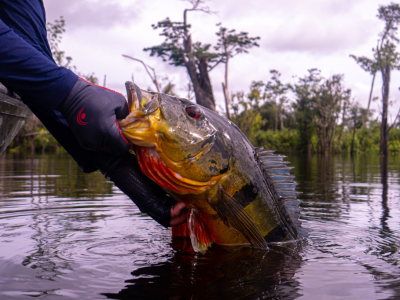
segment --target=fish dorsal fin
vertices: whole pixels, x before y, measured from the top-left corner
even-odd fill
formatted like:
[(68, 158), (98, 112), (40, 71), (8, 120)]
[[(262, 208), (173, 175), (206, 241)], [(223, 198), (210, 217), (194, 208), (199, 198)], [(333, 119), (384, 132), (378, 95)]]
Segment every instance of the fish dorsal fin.
[(215, 241), (209, 232), (203, 221), (196, 212), (195, 208), (191, 208), (189, 211), (187, 225), (188, 227), (193, 249), (197, 252), (204, 254), (208, 248)]
[(295, 228), (302, 237), (307, 237), (307, 230), (301, 227), (300, 214), (301, 209), (300, 206), (301, 201), (296, 198), (301, 193), (294, 191), (297, 184), (294, 180), (295, 176), (289, 174), (294, 167), (290, 167), (286, 166), (291, 162), (283, 161), (286, 156), (274, 154), (275, 150), (268, 150), (261, 147), (255, 147), (255, 157), (261, 170), (262, 171), (267, 185), (272, 195), (278, 204), (282, 212)]
[(256, 225), (251, 217), (243, 207), (231, 196), (223, 189), (223, 187), (219, 186), (217, 191), (221, 194), (215, 201), (209, 200), (209, 203), (222, 219), (226, 225), (236, 230), (242, 234), (248, 240), (252, 247), (268, 249), (267, 244), (262, 234)]

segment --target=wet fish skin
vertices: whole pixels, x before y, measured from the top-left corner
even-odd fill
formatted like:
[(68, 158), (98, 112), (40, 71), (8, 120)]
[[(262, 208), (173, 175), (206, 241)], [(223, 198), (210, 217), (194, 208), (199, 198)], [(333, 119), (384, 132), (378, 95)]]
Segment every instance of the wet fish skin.
[[(126, 82), (130, 112), (128, 117), (120, 122), (120, 126), (125, 136), (135, 144), (135, 152), (143, 172), (162, 187), (174, 198), (185, 203), (190, 212), (189, 232), (194, 248), (203, 253), (212, 242), (222, 245), (235, 245), (248, 244), (257, 248), (268, 248), (267, 243), (296, 240), (299, 236), (296, 226), (285, 207), (284, 202), (279, 202), (279, 195), (267, 184), (264, 173), (274, 173), (275, 168), (286, 167), (286, 163), (280, 157), (275, 161), (264, 157), (273, 153), (269, 152), (262, 153), (253, 147), (245, 136), (234, 123), (212, 111), (191, 102), (185, 99), (157, 93), (152, 93), (141, 90), (131, 82)], [(274, 184), (294, 190), (294, 184), (285, 184), (285, 178), (294, 179), (284, 172), (275, 172), (280, 176)], [(290, 191), (285, 191), (290, 199)], [(257, 162), (257, 153), (261, 153)]]

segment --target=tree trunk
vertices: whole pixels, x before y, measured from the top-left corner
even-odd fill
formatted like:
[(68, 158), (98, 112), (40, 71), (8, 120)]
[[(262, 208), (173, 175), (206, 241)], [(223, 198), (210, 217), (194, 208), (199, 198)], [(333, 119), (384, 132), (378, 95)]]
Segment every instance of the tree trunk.
[(197, 68), (195, 60), (192, 56), (186, 61), (186, 67), (192, 82), (195, 95), (197, 103), (211, 110), (215, 111), (215, 103), (214, 99), (210, 80), (208, 74), (207, 65), (207, 61), (205, 58), (200, 61), (199, 68), (199, 73), (197, 72)]
[(322, 130), (320, 126), (318, 125), (316, 126), (317, 138), (317, 149), (321, 154), (322, 150), (322, 143), (321, 130)]
[[(215, 103), (211, 82), (208, 73), (208, 63), (207, 58), (202, 58), (200, 61), (198, 68), (199, 68), (199, 72), (198, 76), (200, 85), (200, 87), (203, 92), (200, 98), (202, 99), (197, 99), (197, 94), (196, 97), (197, 103), (206, 107), (214, 111), (215, 111)], [(205, 104), (202, 104), (198, 102), (200, 100), (200, 101)]]
[(278, 125), (278, 108), (277, 101), (275, 98), (275, 131), (277, 131)]
[(329, 138), (328, 143), (328, 152), (331, 153), (333, 141), (334, 136), (335, 132), (336, 124), (336, 120), (335, 120), (332, 126), (331, 133), (330, 137), (327, 138)]
[(323, 138), (321, 146), (322, 146), (321, 151), (323, 153), (325, 153), (327, 149), (327, 127), (325, 124), (324, 127), (322, 129), (322, 136)]
[(389, 154), (388, 143), (388, 132), (389, 134), (388, 126), (388, 122), (387, 118), (388, 118), (389, 95), (390, 76), (391, 70), (391, 66), (388, 64), (381, 69), (382, 73), (383, 86), (382, 89), (382, 114), (381, 129), (380, 148), (380, 152), (381, 154), (386, 156)]
[(357, 119), (356, 121), (357, 114), (355, 114), (353, 118), (354, 118), (353, 122), (354, 122), (353, 128), (353, 132), (351, 144), (351, 154), (355, 153), (354, 152), (354, 145), (356, 130), (356, 123)]
[(223, 81), (222, 83), (222, 87), (224, 95), (225, 101), (226, 112), (226, 116), (229, 120), (230, 119), (229, 104), (228, 92), (226, 87)]
[[(201, 58), (197, 66), (195, 57), (193, 55), (193, 49), (191, 37), (187, 32), (186, 37), (183, 44), (184, 48), (181, 51), (181, 55), (184, 61), (191, 80), (193, 84), (193, 87), (197, 103), (211, 110), (215, 111), (215, 102), (214, 98), (210, 79), (208, 73), (208, 62), (206, 57)], [(186, 23), (186, 9), (184, 15), (185, 25)]]
[[(229, 57), (230, 56), (226, 55), (225, 70), (225, 81), (223, 84), (223, 90), (225, 99), (226, 109), (226, 114), (228, 119), (230, 119), (229, 108), (229, 101), (230, 97), (229, 96), (228, 77), (228, 69)], [(227, 55), (227, 49), (225, 45), (225, 52)]]
[(341, 148), (341, 142), (343, 130), (345, 126), (345, 117), (346, 109), (347, 105), (345, 104), (348, 102), (344, 102), (342, 118), (342, 122), (339, 134), (337, 145), (337, 149), (340, 150)]
[(279, 108), (280, 125), (280, 130), (283, 131), (284, 127), (283, 121), (282, 110), (283, 103), (280, 103)]
[(317, 150), (315, 146), (314, 145), (314, 144), (310, 138), (310, 142), (312, 146), (312, 148), (315, 154), (316, 152), (317, 154)]
[(308, 128), (308, 123), (305, 121), (304, 120), (304, 125), (306, 137), (306, 150), (309, 155), (311, 154), (310, 140), (311, 140)]
[(366, 116), (365, 116), (367, 119), (366, 121), (363, 117), (363, 125), (365, 125), (365, 123), (366, 123), (369, 117), (370, 106), (372, 98), (373, 91), (375, 78), (376, 77), (376, 73), (373, 74), (373, 75), (370, 91), (368, 104), (367, 109)]

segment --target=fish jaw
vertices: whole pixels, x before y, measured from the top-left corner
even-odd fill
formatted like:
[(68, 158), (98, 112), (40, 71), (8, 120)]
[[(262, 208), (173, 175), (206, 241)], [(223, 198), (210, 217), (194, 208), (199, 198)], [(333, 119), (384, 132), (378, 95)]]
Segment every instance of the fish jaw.
[(126, 86), (128, 98), (128, 106), (130, 112), (126, 118), (122, 120), (118, 120), (119, 125), (125, 137), (135, 145), (145, 147), (156, 147), (159, 142), (159, 132), (163, 131), (163, 127), (166, 125), (162, 117), (157, 94), (143, 91), (132, 82), (127, 82)]

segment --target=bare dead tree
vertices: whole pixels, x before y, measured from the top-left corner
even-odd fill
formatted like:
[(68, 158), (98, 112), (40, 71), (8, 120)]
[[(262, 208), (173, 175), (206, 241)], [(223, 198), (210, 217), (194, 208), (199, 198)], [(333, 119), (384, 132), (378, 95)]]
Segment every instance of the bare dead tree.
[[(129, 59), (142, 63), (147, 73), (156, 87), (158, 93), (159, 92), (160, 94), (161, 90), (157, 79), (157, 76), (154, 68), (153, 68), (145, 63), (141, 60), (128, 55), (123, 54), (122, 56)], [(151, 70), (153, 74), (150, 73), (149, 69)]]

